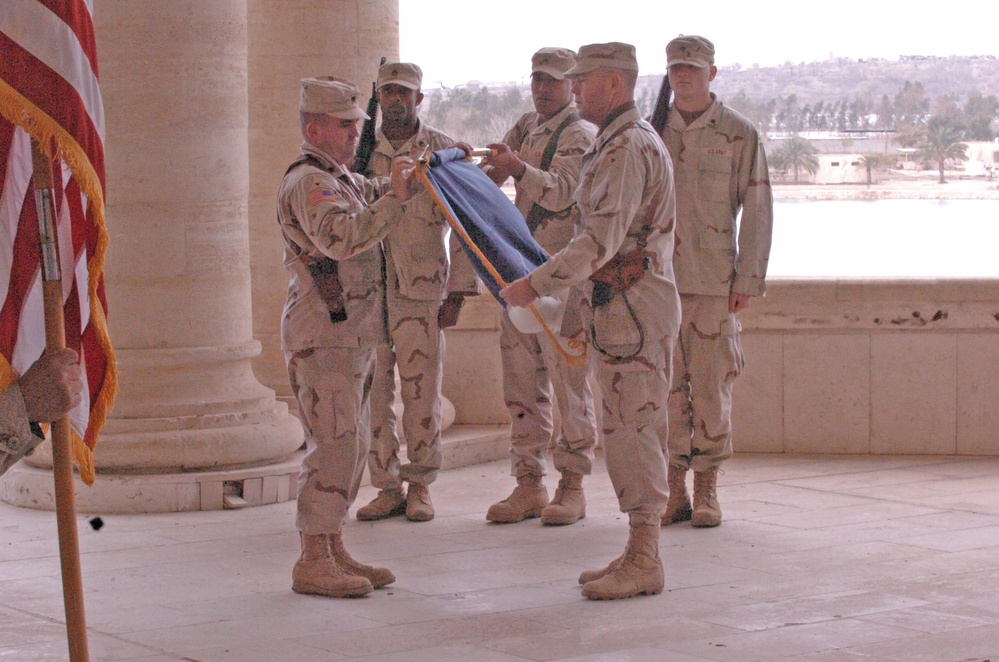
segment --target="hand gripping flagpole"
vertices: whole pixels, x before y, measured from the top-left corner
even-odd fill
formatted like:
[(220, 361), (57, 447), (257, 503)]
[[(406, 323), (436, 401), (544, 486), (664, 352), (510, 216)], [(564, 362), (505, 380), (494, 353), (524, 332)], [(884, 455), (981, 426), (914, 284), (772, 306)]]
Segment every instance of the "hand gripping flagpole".
[[(454, 215), (448, 205), (443, 201), (427, 175), (431, 163), (427, 149), (417, 161), (415, 173), (447, 220), (448, 224), (458, 235), (461, 240), (475, 255), (489, 274), (493, 277), (500, 289), (504, 288), (508, 285), (499, 272), (477, 245)], [(528, 307), (564, 360), (571, 365), (582, 365), (586, 359), (586, 344), (577, 339), (564, 339), (574, 353), (567, 352), (560, 340), (549, 327), (533, 303)], [(486, 149), (474, 149), (469, 156), (488, 156), (492, 150)]]
[[(68, 643), (71, 662), (85, 662), (89, 660), (75, 504), (69, 421), (67, 414), (52, 424), (53, 475), (55, 487), (57, 522)], [(56, 234), (54, 186), (51, 158), (42, 151), (40, 144), (32, 139), (33, 180), (39, 231), (47, 350), (56, 351), (66, 348), (61, 277)]]

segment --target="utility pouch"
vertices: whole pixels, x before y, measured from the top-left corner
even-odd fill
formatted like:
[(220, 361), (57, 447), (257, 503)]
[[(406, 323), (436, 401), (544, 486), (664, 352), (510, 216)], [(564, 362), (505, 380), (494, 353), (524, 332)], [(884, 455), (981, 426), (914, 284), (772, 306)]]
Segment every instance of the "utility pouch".
[(642, 279), (649, 266), (649, 257), (644, 249), (638, 249), (625, 254), (618, 254), (590, 276), (590, 280), (594, 282), (591, 300), (593, 307), (599, 307), (607, 304), (614, 295), (624, 293)]
[(343, 298), (343, 289), (338, 276), (338, 266), (336, 261), (329, 258), (324, 257), (306, 265), (321, 298), (328, 309), (331, 322), (335, 324), (347, 320), (347, 315)]

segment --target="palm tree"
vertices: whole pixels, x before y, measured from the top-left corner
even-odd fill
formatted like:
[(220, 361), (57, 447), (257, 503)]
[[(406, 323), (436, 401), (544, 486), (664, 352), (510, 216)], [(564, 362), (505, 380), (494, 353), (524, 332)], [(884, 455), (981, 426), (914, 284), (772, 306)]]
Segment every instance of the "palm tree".
[(820, 169), (819, 161), (815, 155), (819, 150), (806, 139), (796, 133), (774, 153), (773, 160), (778, 169), (794, 171), (794, 183), (799, 183), (799, 170), (804, 170), (810, 174), (814, 174)]
[(866, 168), (867, 181), (866, 184), (869, 188), (872, 183), (872, 172), (886, 169), (892, 164), (893, 160), (891, 156), (884, 153), (877, 152), (863, 154), (860, 159), (861, 164)]
[(936, 164), (939, 174), (939, 184), (946, 183), (944, 172), (945, 162), (949, 159), (964, 161), (968, 159), (967, 154), (968, 145), (958, 141), (958, 129), (952, 125), (944, 122), (936, 122), (930, 121), (927, 126), (924, 141), (918, 145), (918, 155), (924, 162)]

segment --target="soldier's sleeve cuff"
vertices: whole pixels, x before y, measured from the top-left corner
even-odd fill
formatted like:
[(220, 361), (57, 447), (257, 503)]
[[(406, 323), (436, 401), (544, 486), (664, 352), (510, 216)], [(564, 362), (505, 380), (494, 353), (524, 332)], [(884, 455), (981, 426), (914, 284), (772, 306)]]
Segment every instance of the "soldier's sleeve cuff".
[(28, 420), (23, 397), (16, 382), (0, 394), (0, 445), (6, 453), (14, 457), (22, 457), (32, 450), (39, 442), (39, 438), (34, 433), (32, 426)]

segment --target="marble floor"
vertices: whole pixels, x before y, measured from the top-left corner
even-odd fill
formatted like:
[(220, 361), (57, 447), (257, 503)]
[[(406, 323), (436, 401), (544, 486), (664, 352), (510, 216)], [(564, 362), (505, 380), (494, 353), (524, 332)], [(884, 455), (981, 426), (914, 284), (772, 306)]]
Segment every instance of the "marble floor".
[[(727, 463), (718, 484), (726, 521), (718, 529), (696, 530), (681, 524), (661, 531), (661, 550), (666, 569), (666, 589), (661, 595), (613, 602), (583, 600), (576, 579), (581, 570), (605, 564), (624, 548), (626, 529), (602, 462), (586, 483), (588, 518), (570, 527), (543, 527), (537, 519), (507, 526), (484, 522), (486, 507), (513, 488), (506, 460), (443, 472), (432, 490), (438, 517), (427, 524), (398, 518), (372, 524), (349, 520), (344, 536), (354, 557), (390, 567), (399, 578), (395, 584), (356, 601), (299, 596), (290, 591), (290, 571), (298, 551), (293, 502), (239, 510), (174, 514), (105, 516), (99, 532), (80, 514), (80, 547), (91, 660), (163, 661), (448, 661), (595, 660), (749, 662), (754, 660), (956, 662), (999, 659), (999, 458), (739, 455)], [(0, 660), (62, 660), (68, 658), (54, 515), (0, 504)], [(363, 487), (358, 505), (374, 497), (374, 488)]]

